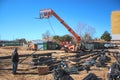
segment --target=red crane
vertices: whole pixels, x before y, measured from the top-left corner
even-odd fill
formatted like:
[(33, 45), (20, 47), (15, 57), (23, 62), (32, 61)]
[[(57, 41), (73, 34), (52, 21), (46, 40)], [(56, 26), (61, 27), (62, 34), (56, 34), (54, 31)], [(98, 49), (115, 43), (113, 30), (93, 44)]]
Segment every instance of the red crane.
[[(76, 41), (76, 45), (78, 45), (79, 44), (81, 39), (77, 34), (77, 33), (73, 31), (74, 30), (63, 21), (65, 20), (63, 20), (51, 9), (42, 9), (44, 10), (40, 10), (40, 17), (41, 19), (45, 18), (49, 18), (49, 17), (53, 16), (62, 24), (63, 24), (66, 29), (75, 37)], [(67, 49), (74, 48), (72, 51), (75, 50), (75, 45), (74, 47), (70, 47)]]

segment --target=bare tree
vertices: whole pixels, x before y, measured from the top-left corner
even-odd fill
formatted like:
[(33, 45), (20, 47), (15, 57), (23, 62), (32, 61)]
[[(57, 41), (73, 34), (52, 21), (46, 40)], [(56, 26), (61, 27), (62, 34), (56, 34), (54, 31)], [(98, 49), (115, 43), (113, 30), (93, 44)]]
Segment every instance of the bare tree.
[(42, 39), (46, 41), (47, 41), (51, 40), (50, 33), (48, 30), (46, 32), (42, 34)]
[(94, 36), (95, 32), (95, 28), (92, 27), (88, 25), (86, 28), (86, 30), (85, 34), (89, 34), (91, 37), (92, 38)]
[(79, 22), (76, 29), (77, 34), (82, 38), (84, 36), (84, 32), (86, 25), (87, 24), (83, 24)]
[(93, 36), (95, 33), (95, 29), (92, 27), (86, 24), (83, 24), (79, 22), (77, 26), (77, 27), (76, 31), (81, 38), (82, 41), (86, 41), (91, 40)]
[(86, 33), (83, 38), (84, 42), (86, 42), (93, 39), (92, 38), (90, 35), (90, 34)]

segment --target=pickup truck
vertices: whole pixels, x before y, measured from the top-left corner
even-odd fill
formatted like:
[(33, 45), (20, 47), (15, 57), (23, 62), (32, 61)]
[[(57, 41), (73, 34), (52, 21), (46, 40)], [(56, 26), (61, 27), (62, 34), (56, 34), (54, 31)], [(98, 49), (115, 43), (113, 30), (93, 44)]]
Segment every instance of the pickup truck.
[(108, 43), (104, 44), (104, 47), (107, 48), (116, 48), (118, 46), (116, 44), (112, 43)]

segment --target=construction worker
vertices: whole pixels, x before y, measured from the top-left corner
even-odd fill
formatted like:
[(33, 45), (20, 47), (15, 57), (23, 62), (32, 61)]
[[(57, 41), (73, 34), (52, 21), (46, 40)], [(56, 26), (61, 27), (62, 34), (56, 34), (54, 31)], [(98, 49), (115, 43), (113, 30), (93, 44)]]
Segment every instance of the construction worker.
[(13, 53), (12, 54), (11, 58), (12, 60), (11, 59), (12, 63), (12, 73), (15, 74), (16, 74), (18, 64), (19, 60), (18, 51), (17, 53), (17, 48), (15, 48)]

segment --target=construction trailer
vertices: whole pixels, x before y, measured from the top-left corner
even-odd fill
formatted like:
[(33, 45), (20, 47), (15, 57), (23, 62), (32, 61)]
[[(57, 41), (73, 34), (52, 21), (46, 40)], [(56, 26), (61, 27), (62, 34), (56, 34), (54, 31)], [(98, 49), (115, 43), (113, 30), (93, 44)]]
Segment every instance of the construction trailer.
[(55, 42), (49, 41), (45, 41), (47, 42), (40, 41), (42, 42), (34, 43), (33, 42), (28, 45), (28, 49), (31, 50), (60, 50), (60, 45)]
[(43, 49), (46, 50), (60, 50), (60, 45), (55, 42), (51, 42), (50, 41), (46, 42), (43, 42)]
[(24, 43), (23, 42), (13, 41), (0, 41), (0, 46), (4, 47), (5, 46), (23, 46)]

